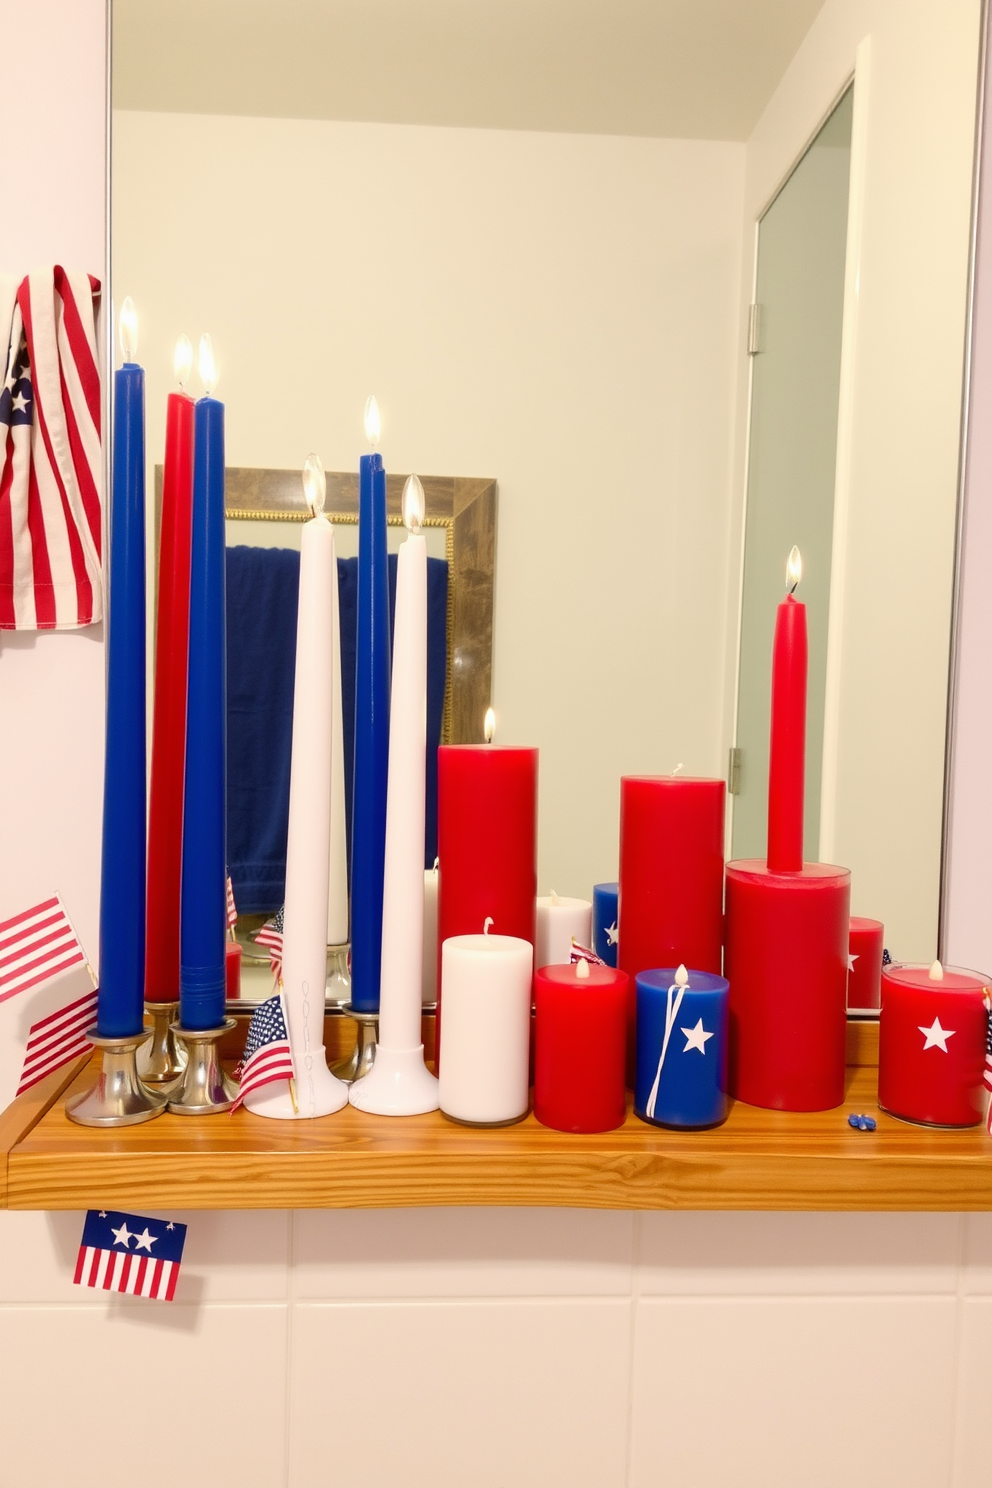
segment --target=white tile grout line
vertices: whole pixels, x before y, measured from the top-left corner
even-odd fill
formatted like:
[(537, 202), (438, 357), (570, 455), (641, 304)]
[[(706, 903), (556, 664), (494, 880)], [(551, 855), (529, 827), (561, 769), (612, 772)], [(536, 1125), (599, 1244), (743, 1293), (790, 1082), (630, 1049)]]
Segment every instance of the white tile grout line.
[(963, 1425), (963, 1415), (964, 1407), (962, 1398), (964, 1333), (964, 1283), (966, 1231), (968, 1216), (964, 1213), (959, 1214), (956, 1299), (954, 1327), (954, 1345), (951, 1408), (951, 1434), (949, 1460), (948, 1488), (954, 1488), (957, 1477), (960, 1438)]
[(288, 1227), (287, 1246), (286, 1326), (286, 1341), (284, 1419), (284, 1488), (289, 1488), (291, 1467), (291, 1448), (293, 1352), (293, 1327), (295, 1307), (296, 1245), (296, 1210), (286, 1210)]
[(636, 1331), (638, 1325), (640, 1293), (642, 1216), (640, 1212), (634, 1212), (631, 1234), (631, 1275), (628, 1326), (629, 1330), (627, 1394), (626, 1448), (624, 1481), (627, 1488), (631, 1488), (633, 1468), (634, 1379), (635, 1367)]

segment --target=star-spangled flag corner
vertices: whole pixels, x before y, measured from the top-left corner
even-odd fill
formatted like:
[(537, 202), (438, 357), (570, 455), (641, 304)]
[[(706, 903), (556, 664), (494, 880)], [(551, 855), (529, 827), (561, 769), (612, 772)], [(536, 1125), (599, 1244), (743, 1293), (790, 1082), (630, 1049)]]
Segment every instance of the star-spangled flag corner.
[(265, 946), (269, 949), (270, 965), (276, 979), (281, 975), (285, 906), (283, 905), (274, 917), (265, 923), (255, 936), (256, 945)]
[(582, 945), (573, 937), (571, 941), (570, 958), (570, 964), (576, 964), (581, 961), (585, 961), (591, 964), (605, 966), (606, 964), (593, 949)]
[(239, 1082), (239, 1092), (231, 1109), (233, 1114), (252, 1090), (278, 1080), (294, 1080), (294, 1071), (291, 1048), (281, 994), (277, 992), (256, 1008), (250, 1023), (243, 1057), (234, 1073)]
[(73, 1279), (74, 1284), (164, 1301), (173, 1301), (180, 1270), (187, 1230), (186, 1224), (116, 1211), (90, 1211), (86, 1216)]

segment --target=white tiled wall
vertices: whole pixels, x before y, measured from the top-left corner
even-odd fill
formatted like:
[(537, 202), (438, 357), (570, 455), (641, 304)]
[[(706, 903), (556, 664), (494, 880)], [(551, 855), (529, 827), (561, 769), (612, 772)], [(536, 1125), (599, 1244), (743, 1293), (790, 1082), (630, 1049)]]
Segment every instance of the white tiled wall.
[[(438, 1210), (182, 1213), (190, 1232), (175, 1304), (96, 1296), (70, 1283), (83, 1217), (78, 1214), (0, 1214), (0, 1483), (105, 1485), (114, 1462), (134, 1465), (144, 1488), (171, 1488), (192, 1441), (202, 1477), (221, 1474), (247, 1488), (299, 1488), (350, 1481), (372, 1488), (752, 1488), (944, 1488), (987, 1488), (988, 1341), (992, 1327), (992, 1215), (637, 1214), (558, 1210)], [(173, 1423), (162, 1450), (153, 1445), (165, 1402)]]

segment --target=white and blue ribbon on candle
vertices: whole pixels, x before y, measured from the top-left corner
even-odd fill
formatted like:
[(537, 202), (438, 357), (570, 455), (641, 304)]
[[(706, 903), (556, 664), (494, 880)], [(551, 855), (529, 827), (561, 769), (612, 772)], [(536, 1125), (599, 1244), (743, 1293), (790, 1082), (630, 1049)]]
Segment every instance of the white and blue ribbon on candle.
[(680, 965), (676, 970), (674, 983), (668, 987), (665, 1027), (661, 1051), (655, 1076), (645, 1108), (645, 1114), (650, 1120), (654, 1118), (657, 1099), (662, 1071), (671, 1037), (688, 982), (688, 975), (684, 965)]

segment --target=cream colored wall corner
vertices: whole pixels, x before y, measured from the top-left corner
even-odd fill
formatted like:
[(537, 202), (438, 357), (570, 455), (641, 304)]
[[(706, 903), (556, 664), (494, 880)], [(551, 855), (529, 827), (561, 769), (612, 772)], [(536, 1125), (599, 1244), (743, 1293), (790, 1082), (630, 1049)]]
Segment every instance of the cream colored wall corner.
[[(838, 469), (838, 496), (846, 508), (846, 539), (835, 553), (834, 595), (841, 595), (839, 623), (832, 622), (821, 851), (853, 870), (852, 908), (884, 920), (892, 953), (908, 959), (930, 959), (936, 953), (947, 679), (967, 287), (972, 154), (979, 41), (979, 1), (828, 0), (747, 143), (742, 283), (749, 291), (753, 278), (755, 220), (853, 72), (859, 45), (870, 36), (870, 74), (860, 162), (852, 158), (852, 180), (864, 169), (857, 307), (853, 356), (845, 349), (851, 415)], [(731, 575), (739, 574), (747, 419), (747, 372), (742, 331), (738, 345), (734, 523), (729, 549)], [(734, 621), (728, 629), (727, 742), (732, 738), (737, 635)]]

